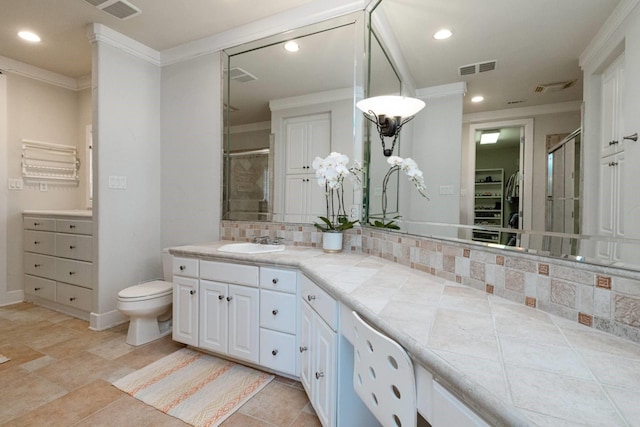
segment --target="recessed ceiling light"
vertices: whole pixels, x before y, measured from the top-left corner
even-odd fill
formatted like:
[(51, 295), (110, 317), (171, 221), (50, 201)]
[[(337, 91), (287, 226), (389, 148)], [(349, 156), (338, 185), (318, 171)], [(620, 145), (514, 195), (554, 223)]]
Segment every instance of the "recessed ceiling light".
[(484, 99), (484, 97), (479, 95), (471, 98), (471, 102), (478, 103), (483, 101)]
[(300, 48), (297, 42), (293, 41), (290, 41), (286, 43), (285, 42), (284, 49), (290, 52), (297, 52), (299, 49)]
[(24, 40), (35, 43), (41, 41), (41, 38), (36, 34), (32, 32), (28, 31), (19, 31), (18, 36)]
[(450, 38), (452, 35), (453, 34), (451, 30), (447, 29), (441, 29), (434, 34), (433, 37), (438, 40), (442, 40)]
[(490, 131), (486, 132), (483, 132), (481, 136), (480, 143), (481, 144), (492, 144), (497, 142), (499, 138), (500, 134), (500, 131)]

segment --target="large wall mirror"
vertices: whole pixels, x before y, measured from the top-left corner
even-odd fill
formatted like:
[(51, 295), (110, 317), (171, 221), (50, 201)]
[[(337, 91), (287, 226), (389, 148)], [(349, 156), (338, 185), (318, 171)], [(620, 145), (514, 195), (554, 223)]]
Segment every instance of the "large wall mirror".
[[(620, 0), (571, 0), (532, 2), (524, 0), (492, 0), (479, 3), (472, 0), (415, 2), (382, 0), (371, 14), (373, 30), (384, 54), (372, 51), (371, 55), (391, 58), (389, 66), (372, 61), (372, 67), (381, 66), (380, 75), (396, 69), (402, 83), (399, 90), (396, 78), (389, 76), (385, 94), (403, 93), (423, 99), (427, 105), (403, 130), (397, 155), (414, 158), (424, 173), (429, 200), (421, 197), (402, 177), (398, 183), (398, 224), (402, 233), (458, 239), (496, 246), (637, 270), (640, 266), (640, 235), (614, 236), (593, 226), (597, 209), (586, 209), (583, 199), (599, 200), (595, 205), (608, 206), (597, 188), (584, 188), (584, 175), (598, 173), (599, 165), (585, 164), (584, 153), (596, 147), (585, 147), (582, 133), (583, 73), (579, 66), (579, 57), (618, 4)], [(376, 143), (374, 138), (371, 143), (370, 183), (368, 197), (371, 217), (379, 213), (377, 196), (387, 165), (375, 159)], [(436, 40), (432, 35), (443, 27), (451, 28), (453, 36), (445, 40)], [(497, 143), (485, 144), (483, 139), (493, 133), (498, 135)], [(485, 97), (483, 102), (473, 103), (472, 98), (479, 95)], [(379, 49), (372, 40), (371, 49)]]
[[(317, 184), (312, 162), (316, 156), (325, 157), (335, 150), (362, 162), (362, 117), (355, 115), (355, 99), (364, 93), (365, 12), (359, 12), (226, 50), (224, 116), (225, 120), (223, 218), (233, 220), (261, 220), (295, 223), (313, 223), (321, 215), (326, 215), (324, 189)], [(362, 203), (361, 192), (349, 187), (348, 211), (358, 213)], [(295, 42), (297, 47), (287, 49), (287, 42)]]

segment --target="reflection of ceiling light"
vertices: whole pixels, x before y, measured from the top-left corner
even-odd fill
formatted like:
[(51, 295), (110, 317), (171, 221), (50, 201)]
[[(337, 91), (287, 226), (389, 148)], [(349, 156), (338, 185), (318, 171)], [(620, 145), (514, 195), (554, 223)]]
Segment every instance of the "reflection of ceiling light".
[(500, 135), (500, 131), (490, 131), (486, 132), (483, 132), (480, 139), (480, 144), (492, 144), (497, 142)]
[(451, 37), (453, 33), (448, 29), (442, 29), (438, 31), (433, 35), (434, 39), (441, 40), (447, 39)]
[(18, 34), (19, 37), (27, 41), (36, 43), (41, 41), (41, 38), (36, 34), (32, 32), (26, 31), (20, 31)]
[(299, 49), (300, 48), (297, 42), (293, 41), (289, 41), (284, 45), (284, 49), (290, 52), (297, 52)]
[(479, 95), (477, 96), (473, 96), (475, 97), (471, 98), (471, 102), (478, 103), (483, 101), (484, 99), (484, 97)]

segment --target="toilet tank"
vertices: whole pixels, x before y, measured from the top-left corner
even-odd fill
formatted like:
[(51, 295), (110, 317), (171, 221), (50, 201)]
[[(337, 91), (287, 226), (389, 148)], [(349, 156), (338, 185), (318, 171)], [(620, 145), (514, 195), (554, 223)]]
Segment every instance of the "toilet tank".
[(170, 282), (172, 282), (172, 262), (173, 256), (169, 252), (169, 248), (163, 249), (162, 258), (163, 276), (163, 280)]

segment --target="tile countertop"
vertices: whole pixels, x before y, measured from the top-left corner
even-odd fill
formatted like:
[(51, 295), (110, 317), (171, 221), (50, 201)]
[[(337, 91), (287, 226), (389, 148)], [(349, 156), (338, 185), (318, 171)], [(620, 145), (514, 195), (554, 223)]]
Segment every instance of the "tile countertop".
[(218, 252), (217, 248), (230, 241), (170, 248), (172, 255), (296, 267), (328, 292), (401, 344), (417, 363), (421, 364), (451, 391), (481, 414), (491, 425), (592, 426), (640, 426), (640, 345), (547, 313), (373, 256), (352, 253), (326, 254), (318, 249), (291, 247), (282, 252), (254, 255)]

